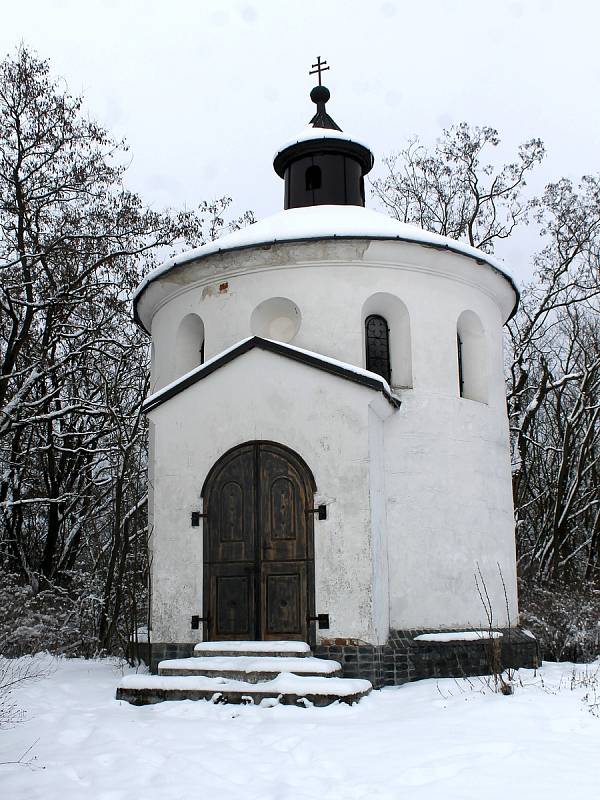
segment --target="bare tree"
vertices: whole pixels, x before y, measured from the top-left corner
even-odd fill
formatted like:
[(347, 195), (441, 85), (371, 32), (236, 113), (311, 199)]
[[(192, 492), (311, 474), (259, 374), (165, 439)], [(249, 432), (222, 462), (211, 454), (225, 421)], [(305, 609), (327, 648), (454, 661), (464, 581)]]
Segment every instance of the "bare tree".
[(100, 125), (81, 114), (82, 98), (72, 97), (65, 86), (51, 76), (49, 65), (23, 47), (0, 65), (0, 568), (35, 592), (46, 591), (72, 598), (73, 615), (83, 617), (102, 648), (110, 648), (123, 615), (131, 551), (145, 544), (145, 429), (139, 410), (147, 387), (147, 340), (131, 321), (130, 296), (143, 275), (161, 259), (184, 247), (196, 246), (228, 229), (253, 221), (250, 211), (229, 225), (224, 221), (230, 198), (201, 203), (197, 211), (153, 212), (123, 184), (128, 157), (126, 143), (114, 140)]
[(490, 127), (472, 127), (463, 122), (444, 131), (432, 150), (428, 150), (415, 136), (402, 150), (383, 159), (387, 174), (372, 183), (375, 194), (390, 214), (400, 220), (455, 239), (462, 239), (488, 253), (493, 252), (495, 241), (509, 237), (516, 225), (524, 220), (531, 204), (523, 196), (527, 174), (544, 157), (544, 148), (540, 139), (533, 139), (521, 145), (514, 160), (497, 168), (482, 160), (489, 158), (488, 152), (500, 143), (498, 132)]
[(519, 535), (519, 560), (523, 575), (542, 580), (584, 579), (598, 583), (598, 517), (600, 498), (598, 487), (600, 358), (598, 257), (600, 242), (600, 178), (585, 177), (577, 189), (566, 179), (548, 186), (542, 198), (537, 201), (537, 221), (547, 245), (534, 257), (535, 281), (525, 288), (519, 312), (509, 323), (508, 405), (513, 445), (513, 486)]
[[(569, 615), (560, 611), (573, 606), (561, 600), (576, 589), (590, 611), (581, 617), (587, 621), (600, 606), (596, 597), (600, 582), (600, 302), (600, 177), (586, 175), (577, 186), (565, 178), (548, 185), (540, 198), (529, 198), (524, 191), (527, 174), (543, 157), (544, 147), (538, 138), (523, 144), (514, 160), (496, 169), (488, 163), (488, 152), (500, 142), (495, 129), (472, 127), (463, 123), (445, 132), (431, 151), (414, 139), (406, 148), (384, 160), (388, 173), (374, 183), (375, 193), (393, 217), (492, 251), (496, 242), (509, 236), (517, 224), (528, 220), (538, 227), (542, 249), (532, 256), (533, 281), (523, 289), (519, 310), (506, 327), (507, 399), (511, 436), (519, 573), (525, 582), (522, 595), (534, 610), (527, 619), (540, 631), (541, 608), (554, 598), (550, 617), (561, 622), (548, 623), (548, 635), (561, 642), (560, 652), (590, 653), (594, 645), (585, 621), (586, 644), (570, 631), (554, 631)], [(566, 648), (565, 642), (577, 642), (578, 650)]]

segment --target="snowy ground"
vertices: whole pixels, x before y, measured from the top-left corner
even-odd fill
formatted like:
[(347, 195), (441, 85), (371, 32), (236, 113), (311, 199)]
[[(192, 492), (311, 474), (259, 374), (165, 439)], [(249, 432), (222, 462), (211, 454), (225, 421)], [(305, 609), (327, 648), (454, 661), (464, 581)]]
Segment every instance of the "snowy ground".
[(584, 686), (571, 687), (572, 674), (596, 676), (596, 691), (600, 700), (599, 663), (586, 667), (546, 664), (540, 672), (520, 671), (523, 684), (512, 697), (493, 694), (479, 681), (430, 680), (376, 692), (353, 707), (337, 705), (322, 709), (235, 707), (188, 701), (137, 708), (114, 700), (114, 688), (123, 671), (115, 661), (51, 660), (51, 675), (20, 687), (13, 697), (26, 711), (25, 721), (0, 733), (0, 762), (12, 761), (32, 745), (30, 766), (7, 764), (0, 765), (0, 797), (4, 800), (179, 800), (224, 800), (241, 798), (245, 800), (374, 799), (478, 800), (600, 798), (600, 716), (589, 712), (594, 690)]

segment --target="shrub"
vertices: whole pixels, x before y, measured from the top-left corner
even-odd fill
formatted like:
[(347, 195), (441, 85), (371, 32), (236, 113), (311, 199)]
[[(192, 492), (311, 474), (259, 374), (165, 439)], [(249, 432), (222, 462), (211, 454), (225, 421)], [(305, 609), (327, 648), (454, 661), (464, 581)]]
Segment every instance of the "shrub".
[(530, 629), (539, 640), (543, 658), (547, 660), (580, 662), (591, 661), (600, 654), (600, 591), (589, 586), (574, 587), (558, 583), (541, 585), (520, 581), (520, 621), (523, 626)]

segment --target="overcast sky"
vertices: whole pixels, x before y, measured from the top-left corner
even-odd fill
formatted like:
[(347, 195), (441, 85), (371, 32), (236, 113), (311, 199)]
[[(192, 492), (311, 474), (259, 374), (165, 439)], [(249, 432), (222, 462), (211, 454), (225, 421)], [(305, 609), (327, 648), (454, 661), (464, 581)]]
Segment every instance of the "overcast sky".
[[(413, 134), (432, 142), (445, 126), (461, 121), (496, 126), (502, 138), (500, 154), (509, 159), (520, 142), (537, 135), (545, 141), (549, 155), (530, 185), (539, 191), (547, 180), (597, 171), (600, 148), (599, 57), (600, 5), (592, 0), (411, 0), (195, 0), (3, 0), (0, 50), (10, 54), (21, 40), (52, 61), (53, 71), (67, 80), (71, 93), (84, 93), (89, 112), (116, 135), (126, 137), (133, 151), (128, 183), (154, 206), (188, 207), (223, 194), (232, 195), (238, 212), (251, 207), (260, 218), (282, 209), (282, 183), (271, 168), (275, 150), (306, 125), (315, 109), (308, 96), (314, 81), (307, 73), (319, 54), (332, 66), (325, 79), (333, 95), (327, 109), (342, 128), (370, 144), (377, 158), (399, 147)], [(518, 275), (525, 274), (523, 240), (503, 251)]]

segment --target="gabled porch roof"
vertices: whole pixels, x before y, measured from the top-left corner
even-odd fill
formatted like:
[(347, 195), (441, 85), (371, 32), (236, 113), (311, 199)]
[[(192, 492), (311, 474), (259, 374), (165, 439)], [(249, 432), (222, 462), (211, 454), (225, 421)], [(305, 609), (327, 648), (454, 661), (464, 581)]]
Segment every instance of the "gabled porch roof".
[(310, 351), (280, 342), (255, 336), (242, 340), (231, 347), (192, 370), (148, 397), (143, 404), (143, 411), (147, 413), (194, 384), (206, 378), (211, 374), (250, 350), (257, 348), (301, 363), (382, 393), (394, 408), (400, 407), (401, 400), (393, 394), (387, 381), (377, 374), (344, 362)]

